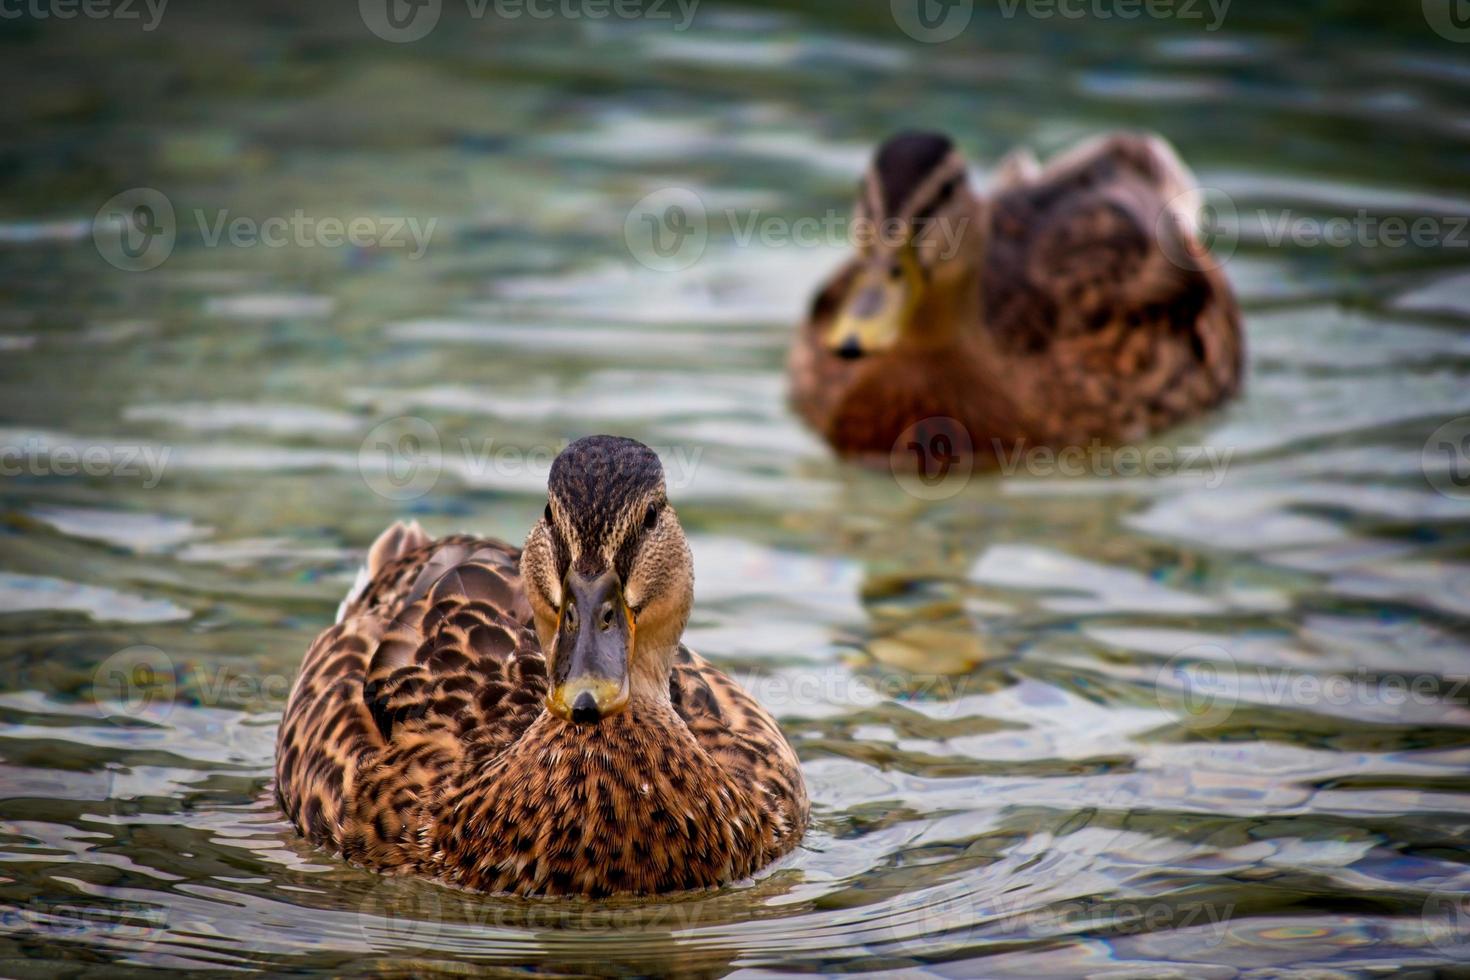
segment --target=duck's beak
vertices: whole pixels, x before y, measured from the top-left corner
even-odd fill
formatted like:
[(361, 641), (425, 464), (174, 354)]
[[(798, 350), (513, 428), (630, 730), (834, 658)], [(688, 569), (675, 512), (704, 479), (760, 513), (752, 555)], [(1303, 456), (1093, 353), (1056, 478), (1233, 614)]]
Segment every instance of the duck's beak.
[(620, 581), (612, 571), (588, 580), (573, 570), (563, 583), (563, 605), (558, 623), (548, 707), (563, 720), (592, 725), (623, 710), (627, 706), (629, 687), (629, 666), (634, 647), (636, 622), (624, 599)]
[(869, 264), (859, 273), (826, 338), (827, 349), (841, 357), (851, 359), (889, 349), (897, 343), (922, 294), (923, 278), (911, 249), (905, 249), (890, 262)]

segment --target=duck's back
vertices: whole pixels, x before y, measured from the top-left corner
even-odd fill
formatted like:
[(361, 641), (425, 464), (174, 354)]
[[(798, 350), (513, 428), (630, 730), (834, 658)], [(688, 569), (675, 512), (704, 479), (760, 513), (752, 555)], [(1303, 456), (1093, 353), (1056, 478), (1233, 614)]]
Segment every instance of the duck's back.
[(1076, 442), (1094, 437), (1110, 440), (1136, 439), (1217, 404), (1238, 390), (1243, 352), (1238, 307), (1229, 283), (1199, 239), (1200, 193), (1193, 177), (1163, 140), (1141, 135), (1117, 135), (1080, 147), (1042, 170), (998, 188), (991, 200), (991, 231), (982, 286), (985, 337), (1006, 364), (1013, 403), (1030, 408), (1027, 426), (1038, 440)]
[(544, 705), (547, 667), (534, 635), (519, 579), (518, 550), (496, 541), (458, 535), (432, 542), (418, 527), (399, 524), (385, 533), (374, 547), (358, 587), (342, 606), (337, 623), (320, 635), (307, 653), (283, 719), (277, 744), (277, 794), (282, 807), (303, 837), (371, 867), (419, 865), (423, 815), (417, 811), (469, 764), (494, 757), (531, 723)]

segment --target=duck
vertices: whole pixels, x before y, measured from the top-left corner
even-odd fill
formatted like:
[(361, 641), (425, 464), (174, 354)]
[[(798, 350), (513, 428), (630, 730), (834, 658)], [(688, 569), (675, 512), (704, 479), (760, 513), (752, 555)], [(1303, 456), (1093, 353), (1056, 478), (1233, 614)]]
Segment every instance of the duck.
[(1156, 134), (1122, 132), (1098, 136), (1042, 162), (1024, 147), (1000, 160), (984, 192), (971, 180), (968, 160), (949, 135), (931, 131), (904, 131), (879, 146), (862, 180), (851, 221), (856, 252), (820, 287), (789, 351), (790, 402), (801, 419), (841, 456), (891, 461), (934, 444), (981, 467), (998, 465), (1024, 451), (1134, 442), (1220, 405), (1240, 389), (1244, 349), (1239, 306), (1221, 264), (1205, 243), (1200, 185), (1172, 147)]
[(308, 649), (283, 714), (276, 746), (275, 791), (279, 805), (301, 837), (377, 873), (423, 877), (473, 891), (505, 895), (602, 897), (696, 891), (745, 880), (797, 847), (809, 821), (809, 801), (798, 758), (773, 716), (735, 681), (681, 643), (693, 602), (693, 560), (654, 451), (632, 439), (593, 435), (567, 445), (550, 466), (545, 509), (520, 549), (501, 541), (462, 534), (433, 539), (416, 523), (397, 523), (379, 536), (337, 619)]

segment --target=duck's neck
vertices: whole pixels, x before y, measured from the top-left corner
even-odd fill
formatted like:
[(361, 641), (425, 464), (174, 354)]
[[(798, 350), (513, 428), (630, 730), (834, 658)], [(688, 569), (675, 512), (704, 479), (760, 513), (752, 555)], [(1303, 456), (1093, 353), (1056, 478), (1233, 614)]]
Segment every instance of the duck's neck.
[(988, 226), (990, 215), (988, 204), (978, 197), (966, 220), (952, 260), (939, 263), (925, 287), (923, 295), (906, 324), (898, 346), (904, 351), (921, 354), (939, 351), (949, 351), (968, 346), (985, 314), (981, 284), (989, 239)]

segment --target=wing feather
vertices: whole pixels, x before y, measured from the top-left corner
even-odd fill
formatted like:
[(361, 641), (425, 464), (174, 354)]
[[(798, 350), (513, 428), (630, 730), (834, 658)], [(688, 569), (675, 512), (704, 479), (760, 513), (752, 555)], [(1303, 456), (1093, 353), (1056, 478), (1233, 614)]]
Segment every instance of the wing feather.
[(503, 543), (460, 535), (431, 542), (417, 525), (396, 525), (384, 533), (369, 553), (370, 582), (346, 604), (342, 621), (320, 636), (305, 658), (278, 736), (277, 794), (286, 813), (308, 839), (374, 865), (404, 864), (420, 843), (408, 829), (417, 825), (407, 811), (430, 797), (447, 774), (473, 754), (491, 758), (523, 731), (542, 709), (547, 681), (545, 662), (530, 626), (531, 614), (519, 582), (519, 551)]
[(1000, 192), (994, 200), (991, 252), (984, 288), (987, 329), (1007, 352), (1036, 366), (1015, 373), (1032, 384), (1020, 400), (1041, 408), (1033, 423), (1039, 437), (1081, 439), (1096, 435), (1125, 440), (1141, 437), (1235, 393), (1241, 369), (1239, 313), (1232, 291), (1197, 237), (1198, 188), (1171, 148), (1156, 137), (1121, 135), (1092, 142), (1050, 164), (1034, 184)]

